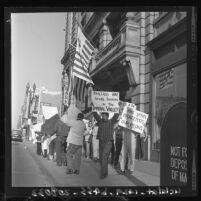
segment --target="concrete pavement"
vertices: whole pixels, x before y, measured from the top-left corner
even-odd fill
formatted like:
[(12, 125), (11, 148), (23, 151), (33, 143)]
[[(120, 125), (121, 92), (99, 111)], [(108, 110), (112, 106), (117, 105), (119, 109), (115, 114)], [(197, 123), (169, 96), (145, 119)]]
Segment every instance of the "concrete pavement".
[(99, 179), (99, 174), (100, 170), (99, 163), (95, 163), (95, 162), (89, 159), (82, 159), (81, 169), (80, 171), (80, 175), (65, 175), (66, 166), (57, 167), (55, 162), (51, 160), (47, 160), (47, 159), (37, 155), (36, 152), (36, 145), (29, 142), (24, 143), (28, 148), (23, 150), (26, 151), (30, 158), (32, 158), (36, 166), (40, 167), (39, 170), (40, 174), (46, 175), (44, 181), (38, 180), (42, 183), (36, 186), (55, 186), (59, 187), (64, 186), (66, 187), (71, 186), (92, 186), (90, 187), (99, 186), (159, 186), (159, 173), (160, 167), (158, 163), (154, 163), (147, 161), (140, 161), (136, 160), (136, 171), (134, 171), (133, 175), (119, 175), (113, 167), (109, 165), (108, 170), (108, 177), (104, 179)]
[(29, 186), (30, 187), (34, 187), (38, 185), (39, 184), (41, 184), (41, 186), (50, 186), (51, 184), (47, 179), (47, 178), (42, 170), (35, 161), (30, 159), (30, 154), (24, 148), (21, 142), (12, 142), (12, 186), (15, 187), (25, 187)]

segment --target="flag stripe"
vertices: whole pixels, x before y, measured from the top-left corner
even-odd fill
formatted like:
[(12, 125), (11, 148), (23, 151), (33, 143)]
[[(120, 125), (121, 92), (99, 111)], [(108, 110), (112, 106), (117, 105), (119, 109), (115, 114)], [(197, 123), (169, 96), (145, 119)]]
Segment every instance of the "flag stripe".
[(84, 50), (82, 50), (82, 52), (86, 60), (89, 61), (89, 59)]
[[(92, 57), (92, 55), (94, 48), (86, 38), (79, 27), (78, 26), (77, 42), (75, 55), (74, 59), (73, 70), (73, 74), (74, 76), (84, 80), (93, 84), (93, 82), (90, 77), (88, 70), (90, 61)], [(82, 89), (77, 89), (80, 90), (84, 90)]]
[(79, 81), (81, 82), (80, 93), (80, 99), (82, 103), (83, 101), (83, 96), (84, 92), (85, 82), (84, 80)]
[(84, 49), (86, 54), (90, 56), (92, 55), (92, 52), (89, 51), (85, 45), (83, 45), (83, 49)]
[(76, 97), (76, 99), (82, 102), (83, 104), (85, 101), (85, 99), (84, 99), (86, 95), (86, 81), (83, 80), (76, 77), (75, 80), (76, 84), (75, 93), (74, 93)]
[(73, 75), (76, 76), (76, 73), (80, 73), (78, 74), (81, 75), (85, 77), (86, 79), (90, 79), (90, 78), (89, 74), (87, 74), (81, 70), (77, 68), (73, 70), (75, 71), (74, 72)]
[(78, 79), (78, 84), (79, 82), (78, 86), (77, 95), (79, 101), (80, 101), (80, 97), (81, 89), (81, 79)]
[(74, 69), (78, 70), (82, 71), (82, 72), (87, 74), (88, 76), (88, 71), (80, 65), (76, 63), (74, 63), (74, 67), (77, 67), (73, 69), (76, 70)]
[(89, 40), (85, 40), (85, 42), (91, 50), (92, 51), (94, 51), (95, 48), (87, 41)]
[(87, 94), (87, 86), (85, 81), (84, 85), (85, 83), (84, 87), (84, 91), (82, 99), (83, 99), (83, 102), (85, 102), (85, 98)]
[[(77, 65), (78, 65), (82, 67), (82, 66), (87, 70), (87, 66), (85, 62), (81, 61), (81, 59), (77, 57), (75, 57), (75, 61), (73, 61), (77, 63)], [(88, 72), (89, 71), (87, 71), (87, 72)]]
[(80, 79), (77, 79), (78, 86), (77, 87), (77, 92), (76, 96), (80, 102), (80, 90), (81, 84)]
[(93, 84), (93, 81), (90, 79), (85, 75), (77, 71), (76, 71), (74, 75), (77, 77), (80, 77), (78, 78), (83, 79), (87, 81), (88, 82)]
[[(90, 80), (90, 77), (84, 73), (81, 72), (76, 69), (74, 71), (74, 75), (78, 74), (80, 78), (80, 76), (81, 76), (87, 79), (88, 80)], [(77, 75), (77, 77), (78, 77), (78, 76)], [(92, 82), (92, 81), (91, 80), (91, 82)]]
[(81, 61), (84, 61), (85, 65), (88, 66), (89, 62), (87, 62), (87, 61), (81, 54), (80, 59), (81, 57)]

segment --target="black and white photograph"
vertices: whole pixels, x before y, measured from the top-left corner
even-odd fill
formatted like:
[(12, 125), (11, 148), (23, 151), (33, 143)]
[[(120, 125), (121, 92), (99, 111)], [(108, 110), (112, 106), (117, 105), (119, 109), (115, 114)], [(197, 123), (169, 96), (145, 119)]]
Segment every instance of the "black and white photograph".
[[(11, 187), (45, 187), (144, 187), (151, 187), (164, 186), (184, 188), (191, 184), (190, 189), (196, 191), (197, 163), (196, 159), (197, 149), (196, 145), (189, 151), (188, 140), (187, 83), (188, 55), (192, 33), (188, 32), (189, 23), (196, 24), (191, 14), (195, 12), (192, 7), (187, 8), (169, 9), (158, 7), (158, 10), (141, 10), (129, 9), (129, 12), (115, 11), (110, 12), (81, 10), (65, 10), (52, 12), (11, 12), (10, 16), (11, 42), (11, 130), (10, 136), (11, 150)], [(195, 134), (192, 134), (192, 144), (196, 142)], [(189, 161), (188, 153), (192, 154)]]

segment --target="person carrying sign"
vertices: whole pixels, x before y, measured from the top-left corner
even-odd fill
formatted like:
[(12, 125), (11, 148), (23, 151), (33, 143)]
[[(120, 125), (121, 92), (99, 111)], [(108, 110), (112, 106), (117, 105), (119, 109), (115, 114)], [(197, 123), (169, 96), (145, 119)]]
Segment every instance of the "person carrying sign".
[(89, 120), (88, 125), (86, 125), (86, 131), (84, 133), (84, 140), (85, 154), (84, 154), (87, 159), (91, 158), (90, 157), (90, 146), (92, 138), (92, 124)]
[(70, 127), (70, 130), (67, 139), (68, 144), (67, 151), (67, 170), (66, 174), (79, 174), (81, 162), (82, 149), (83, 141), (83, 136), (85, 129), (86, 131), (86, 126), (84, 122), (83, 121), (84, 116), (83, 113), (79, 113), (77, 116), (77, 120), (69, 120), (65, 121), (66, 125)]
[(136, 143), (136, 135), (137, 133), (133, 131), (126, 128), (122, 128), (123, 130), (123, 140), (121, 152), (119, 159), (120, 165), (120, 169), (118, 171), (119, 174), (125, 174), (126, 169), (130, 175), (131, 174), (132, 174), (134, 170), (135, 161)]
[(92, 134), (93, 136), (92, 140), (92, 144), (93, 150), (92, 148), (93, 152), (93, 159), (96, 163), (99, 159), (99, 140), (97, 139), (98, 127), (98, 123), (96, 122), (93, 128)]
[(71, 127), (69, 127), (60, 120), (58, 120), (55, 126), (56, 136), (56, 158), (57, 166), (62, 166), (62, 163), (64, 166), (66, 162), (65, 151), (65, 147), (66, 139), (68, 135), (70, 128)]
[(121, 151), (122, 147), (123, 135), (123, 128), (119, 126), (118, 127), (118, 123), (114, 129), (115, 135), (115, 156), (114, 163), (114, 167), (116, 170), (119, 166), (119, 158)]
[(101, 166), (101, 170), (100, 177), (102, 179), (108, 176), (108, 158), (111, 151), (113, 138), (113, 133), (114, 125), (118, 118), (119, 114), (114, 114), (113, 118), (109, 120), (109, 113), (105, 112), (101, 113), (101, 119), (100, 116), (96, 113), (98, 112), (93, 112), (94, 117), (98, 123), (99, 128), (98, 129), (97, 139), (99, 140), (99, 157)]

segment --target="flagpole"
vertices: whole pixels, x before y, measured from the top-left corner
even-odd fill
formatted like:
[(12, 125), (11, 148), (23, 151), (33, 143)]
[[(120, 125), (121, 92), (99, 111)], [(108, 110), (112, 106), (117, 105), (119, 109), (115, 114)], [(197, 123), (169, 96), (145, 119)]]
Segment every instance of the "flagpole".
[[(70, 66), (71, 64), (70, 69), (70, 79), (72, 87), (73, 88), (69, 90), (71, 90), (69, 100), (70, 105), (69, 103), (70, 106), (71, 103), (71, 99), (73, 104), (74, 104), (74, 98), (73, 94), (74, 88), (74, 82), (73, 69), (72, 70), (73, 66), (72, 55), (71, 53), (71, 59)], [(76, 49), (76, 47), (70, 43), (69, 44), (69, 45)]]

